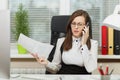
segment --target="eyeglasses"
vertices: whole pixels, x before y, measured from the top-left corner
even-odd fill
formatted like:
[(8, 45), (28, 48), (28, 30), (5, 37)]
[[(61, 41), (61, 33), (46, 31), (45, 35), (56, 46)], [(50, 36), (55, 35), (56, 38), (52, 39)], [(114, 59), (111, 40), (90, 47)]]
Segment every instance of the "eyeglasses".
[(73, 22), (72, 24), (71, 22), (71, 27), (75, 28), (77, 26), (79, 28), (83, 27), (85, 24), (79, 23), (77, 23)]

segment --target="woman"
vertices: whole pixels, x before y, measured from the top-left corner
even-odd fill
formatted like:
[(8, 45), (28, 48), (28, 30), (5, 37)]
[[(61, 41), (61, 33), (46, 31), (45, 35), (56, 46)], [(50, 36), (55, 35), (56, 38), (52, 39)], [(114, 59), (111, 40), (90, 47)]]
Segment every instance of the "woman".
[[(63, 74), (89, 74), (94, 70), (97, 68), (97, 60), (98, 42), (94, 40), (90, 39), (92, 37), (88, 35), (91, 34), (90, 26), (91, 22), (89, 15), (86, 11), (82, 10), (77, 10), (71, 15), (66, 29), (67, 31), (66, 36), (67, 37), (58, 39), (57, 43), (54, 57), (52, 61), (53, 62), (51, 62), (44, 58), (40, 57), (39, 58), (37, 54), (32, 54), (36, 59), (39, 63), (45, 65), (47, 71), (52, 72), (50, 73)], [(63, 51), (61, 54), (61, 47), (62, 46)]]

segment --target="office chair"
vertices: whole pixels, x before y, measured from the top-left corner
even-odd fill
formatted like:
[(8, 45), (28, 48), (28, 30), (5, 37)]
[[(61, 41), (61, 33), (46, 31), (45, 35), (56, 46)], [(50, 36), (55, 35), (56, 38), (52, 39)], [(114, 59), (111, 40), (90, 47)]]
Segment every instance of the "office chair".
[[(51, 52), (48, 58), (49, 61), (52, 61), (53, 60), (53, 56), (55, 52), (56, 44), (58, 38), (64, 37), (66, 33), (66, 29), (67, 23), (69, 19), (70, 16), (68, 15), (61, 15), (57, 16), (53, 16), (51, 20), (51, 45), (54, 45), (54, 47)], [(50, 72), (46, 71), (45, 73), (48, 74), (52, 74)]]
[(65, 36), (67, 23), (69, 19), (70, 16), (66, 15), (61, 15), (59, 16), (53, 16), (51, 22), (51, 44), (54, 45), (56, 44), (58, 38), (64, 37)]

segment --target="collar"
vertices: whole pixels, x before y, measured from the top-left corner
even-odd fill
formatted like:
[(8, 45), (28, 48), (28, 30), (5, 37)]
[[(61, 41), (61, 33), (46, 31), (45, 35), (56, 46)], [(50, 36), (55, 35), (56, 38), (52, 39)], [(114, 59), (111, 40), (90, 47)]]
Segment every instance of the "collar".
[(72, 37), (73, 42), (80, 42), (81, 38), (82, 37), (77, 38), (73, 36)]

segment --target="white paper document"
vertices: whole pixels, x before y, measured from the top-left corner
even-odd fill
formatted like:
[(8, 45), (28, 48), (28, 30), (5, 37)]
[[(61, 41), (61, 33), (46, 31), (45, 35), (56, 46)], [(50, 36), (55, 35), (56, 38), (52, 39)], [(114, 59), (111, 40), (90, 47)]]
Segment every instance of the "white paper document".
[(30, 52), (33, 53), (37, 53), (39, 57), (40, 56), (43, 57), (48, 58), (49, 55), (54, 46), (49, 44), (40, 42), (32, 39), (22, 34), (21, 33), (18, 40), (18, 44), (22, 45), (22, 46)]

